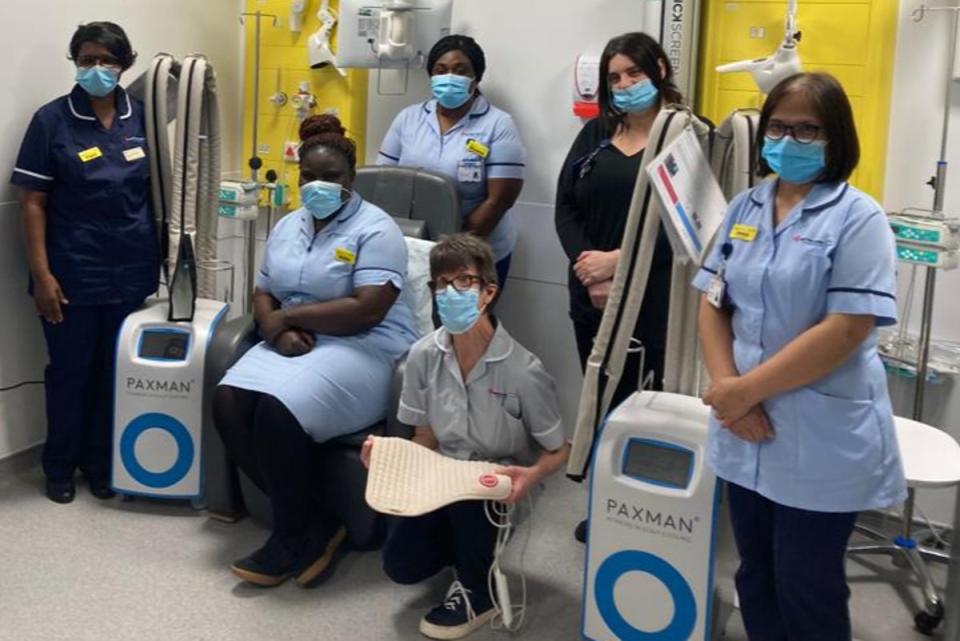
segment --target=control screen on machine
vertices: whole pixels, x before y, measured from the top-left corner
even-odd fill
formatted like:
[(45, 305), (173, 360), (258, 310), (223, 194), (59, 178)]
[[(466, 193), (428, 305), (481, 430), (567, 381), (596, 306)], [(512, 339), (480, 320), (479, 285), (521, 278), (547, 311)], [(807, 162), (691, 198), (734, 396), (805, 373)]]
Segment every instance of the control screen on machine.
[(691, 480), (694, 461), (693, 452), (677, 446), (645, 439), (631, 439), (628, 443), (624, 454), (623, 473), (634, 479), (670, 488), (686, 489)]
[(180, 361), (186, 360), (190, 339), (190, 332), (155, 329), (151, 330), (147, 329), (142, 331), (138, 352), (139, 357), (153, 360)]

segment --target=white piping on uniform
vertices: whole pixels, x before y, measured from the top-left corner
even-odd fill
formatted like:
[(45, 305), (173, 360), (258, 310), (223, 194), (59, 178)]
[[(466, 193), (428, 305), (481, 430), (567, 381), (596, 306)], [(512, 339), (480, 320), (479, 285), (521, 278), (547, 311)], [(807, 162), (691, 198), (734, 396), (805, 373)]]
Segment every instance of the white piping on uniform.
[(29, 176), (44, 180), (53, 181), (54, 179), (53, 177), (44, 175), (17, 167), (13, 169), (14, 172), (18, 172)]

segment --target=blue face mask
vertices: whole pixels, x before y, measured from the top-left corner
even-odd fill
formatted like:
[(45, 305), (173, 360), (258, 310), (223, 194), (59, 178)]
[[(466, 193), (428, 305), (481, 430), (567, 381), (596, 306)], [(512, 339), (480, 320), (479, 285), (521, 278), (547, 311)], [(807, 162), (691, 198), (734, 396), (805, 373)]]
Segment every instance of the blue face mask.
[(435, 298), (439, 315), (443, 326), (452, 334), (456, 335), (464, 333), (474, 326), (480, 317), (481, 311), (479, 307), (479, 288), (472, 288), (464, 292), (457, 291), (451, 284), (444, 289), (436, 293)]
[(785, 136), (777, 141), (765, 136), (762, 154), (770, 169), (786, 182), (801, 184), (811, 182), (821, 174), (826, 166), (825, 155), (826, 141), (816, 140), (807, 144), (798, 143), (790, 136)]
[(612, 91), (614, 107), (620, 111), (628, 113), (639, 113), (647, 111), (655, 105), (658, 101), (659, 93), (657, 89), (649, 79), (646, 78), (625, 89)]
[(318, 220), (326, 220), (340, 208), (343, 202), (341, 198), (342, 184), (315, 180), (300, 185), (300, 195), (303, 206)]
[(456, 109), (464, 105), (469, 99), (471, 95), (470, 89), (473, 79), (469, 77), (451, 74), (432, 75), (431, 80), (433, 95), (441, 106), (448, 109)]
[(119, 77), (119, 72), (114, 69), (98, 65), (90, 67), (78, 67), (75, 78), (80, 87), (90, 95), (96, 97), (102, 97), (107, 95), (115, 89), (118, 83)]

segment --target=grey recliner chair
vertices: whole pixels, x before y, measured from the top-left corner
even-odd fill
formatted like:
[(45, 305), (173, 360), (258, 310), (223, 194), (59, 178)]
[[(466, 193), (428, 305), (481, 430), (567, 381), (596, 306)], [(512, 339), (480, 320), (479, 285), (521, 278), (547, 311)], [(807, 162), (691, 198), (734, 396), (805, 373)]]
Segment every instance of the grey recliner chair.
[[(212, 391), (229, 367), (260, 340), (252, 315), (246, 315), (229, 321), (215, 336), (208, 351), (205, 385), (204, 480), (205, 500), (209, 515), (219, 520), (235, 521), (246, 513), (267, 524), (271, 518), (268, 498), (230, 461), (212, 420)], [(402, 358), (397, 366), (392, 383), (390, 407), (386, 419), (357, 432), (342, 436), (317, 446), (317, 464), (322, 480), (315, 492), (317, 501), (344, 523), (347, 529), (349, 547), (356, 549), (371, 549), (381, 545), (385, 532), (383, 521), (365, 502), (366, 471), (359, 457), (360, 446), (369, 434), (410, 438), (413, 428), (401, 424), (395, 419), (402, 381), (404, 363)], [(430, 240), (459, 231), (461, 226), (459, 199), (453, 182), (446, 176), (409, 168), (391, 167), (360, 167), (353, 187), (363, 198), (379, 206), (392, 215), (406, 236)]]

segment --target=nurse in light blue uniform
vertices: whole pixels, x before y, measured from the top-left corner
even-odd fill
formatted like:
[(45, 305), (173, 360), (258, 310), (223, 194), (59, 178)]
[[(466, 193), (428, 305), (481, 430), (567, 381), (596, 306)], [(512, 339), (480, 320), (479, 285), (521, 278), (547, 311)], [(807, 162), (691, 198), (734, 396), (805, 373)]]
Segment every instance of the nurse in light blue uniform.
[[(385, 417), (393, 365), (418, 337), (411, 311), (399, 297), (379, 324), (354, 335), (313, 334), (313, 350), (291, 359), (266, 342), (259, 343), (228, 371), (221, 384), (259, 391), (280, 399), (312, 438), (319, 442), (368, 427)], [(353, 193), (327, 229), (314, 236), (314, 217), (304, 207), (281, 219), (271, 233), (255, 286), (277, 298), (282, 309), (348, 297), (358, 287), (392, 284), (398, 292), (403, 288), (407, 261), (406, 245), (398, 226), (385, 212)]]
[(750, 641), (814, 640), (849, 641), (851, 637), (844, 566), (845, 549), (858, 511), (891, 507), (905, 499), (906, 490), (884, 370), (877, 348), (877, 327), (896, 323), (894, 241), (884, 212), (874, 200), (845, 182), (857, 164), (859, 149), (850, 104), (836, 79), (824, 74), (800, 74), (783, 81), (767, 98), (760, 120), (762, 169), (779, 177), (740, 195), (732, 202), (712, 252), (693, 282), (704, 293), (699, 320), (704, 357), (713, 384), (703, 399), (712, 406), (708, 459), (716, 474), (729, 482), (731, 516), (741, 561), (736, 584)]
[(263, 341), (245, 354), (222, 378), (214, 399), (214, 421), (231, 458), (270, 498), (274, 518), (272, 535), (260, 549), (233, 564), (232, 571), (248, 582), (269, 587), (295, 575), (300, 586), (309, 584), (324, 570), (346, 534), (333, 515), (314, 503), (312, 492), (316, 483), (316, 443), (372, 426), (385, 417), (395, 363), (418, 337), (411, 311), (399, 296), (405, 284), (408, 251), (400, 229), (386, 213), (350, 191), (355, 174), (356, 149), (335, 116), (312, 116), (301, 125), (300, 193), (304, 206), (281, 219), (270, 235), (254, 292), (254, 316)]
[(526, 153), (515, 125), (509, 114), (491, 105), (478, 88), (486, 67), (483, 51), (471, 37), (452, 34), (438, 41), (429, 53), (427, 65), (435, 99), (407, 107), (396, 117), (382, 143), (377, 160), (378, 164), (421, 168), (447, 175), (457, 183), (465, 230), (485, 238), (492, 247), (501, 288), (505, 282), (516, 240), (516, 232), (509, 213), (523, 186)]

